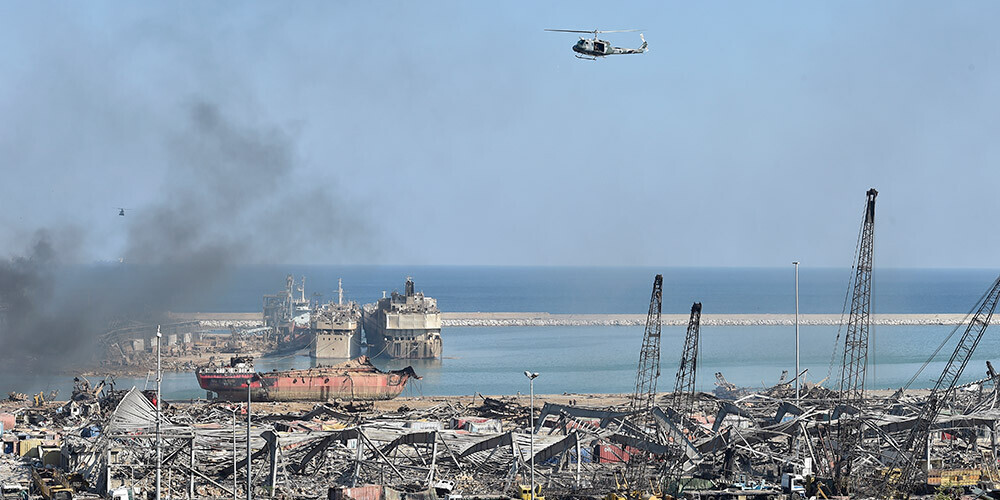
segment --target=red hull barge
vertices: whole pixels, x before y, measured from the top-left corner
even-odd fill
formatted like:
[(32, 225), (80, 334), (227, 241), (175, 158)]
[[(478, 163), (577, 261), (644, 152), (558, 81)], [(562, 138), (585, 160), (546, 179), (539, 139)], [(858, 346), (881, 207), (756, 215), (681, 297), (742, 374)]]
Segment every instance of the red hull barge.
[[(247, 397), (247, 382), (257, 375), (253, 368), (253, 358), (248, 356), (238, 356), (230, 358), (230, 365), (221, 367), (213, 366), (203, 366), (196, 369), (195, 373), (201, 388), (215, 394), (215, 398), (230, 401), (245, 401)], [(250, 382), (251, 398), (255, 401), (265, 401), (265, 392), (262, 387), (260, 379)]]
[(326, 401), (330, 400), (359, 401), (388, 400), (397, 397), (404, 389), (409, 379), (418, 377), (411, 367), (387, 372), (382, 372), (373, 365), (365, 355), (356, 359), (334, 366), (272, 372), (260, 374), (265, 398), (269, 401)]

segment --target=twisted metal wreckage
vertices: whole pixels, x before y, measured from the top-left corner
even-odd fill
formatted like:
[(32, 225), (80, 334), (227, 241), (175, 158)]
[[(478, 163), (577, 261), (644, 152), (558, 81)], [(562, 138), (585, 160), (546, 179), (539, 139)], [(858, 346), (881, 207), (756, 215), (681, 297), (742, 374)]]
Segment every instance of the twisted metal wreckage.
[[(731, 400), (703, 393), (698, 394), (691, 413), (680, 414), (661, 403), (650, 412), (656, 431), (642, 440), (629, 431), (629, 410), (545, 403), (534, 428), (536, 476), (549, 496), (603, 494), (616, 486), (616, 477), (633, 457), (644, 457), (645, 480), (653, 479), (676, 495), (678, 487), (719, 492), (736, 483), (743, 493), (776, 494), (782, 473), (816, 477), (815, 486), (829, 494), (848, 485), (836, 485), (832, 471), (840, 450), (836, 430), (842, 419), (859, 420), (864, 430), (850, 465), (857, 477), (883, 477), (912, 431), (918, 427), (925, 398), (899, 395), (886, 399), (866, 399), (857, 410), (839, 407), (834, 392), (808, 385), (798, 405), (788, 382), (767, 389)], [(426, 410), (386, 414), (350, 413), (327, 404), (306, 413), (255, 416), (251, 436), (251, 483), (256, 493), (300, 498), (324, 496), (327, 486), (386, 485), (402, 491), (426, 491), (442, 480), (455, 482), (454, 493), (506, 492), (521, 482), (530, 462), (527, 408), (514, 401), (483, 398), (478, 406), (443, 403)], [(162, 426), (164, 490), (173, 496), (198, 497), (245, 495), (246, 443), (242, 419), (232, 429), (233, 410), (221, 404), (176, 405), (165, 411)], [(105, 420), (99, 436), (65, 438), (71, 466), (105, 492), (128, 485), (151, 491), (155, 466), (155, 409), (145, 396), (133, 388)], [(995, 429), (999, 418), (997, 374), (958, 388), (929, 427), (933, 438), (922, 456), (929, 456), (934, 470), (983, 470), (982, 478), (997, 482)], [(503, 421), (503, 429), (486, 432), (446, 429), (439, 423), (479, 415)], [(875, 485), (857, 482), (856, 495), (876, 494)], [(731, 385), (720, 385), (719, 393), (730, 397), (735, 391)]]
[[(166, 491), (196, 497), (246, 494), (246, 483), (257, 493), (298, 498), (323, 496), (327, 488), (375, 484), (432, 497), (435, 490), (464, 494), (505, 493), (524, 481), (533, 462), (535, 476), (551, 497), (609, 494), (618, 498), (686, 494), (719, 498), (793, 494), (888, 498), (918, 493), (931, 487), (966, 486), (997, 490), (997, 422), (1000, 417), (1000, 377), (988, 361), (986, 377), (963, 385), (958, 383), (990, 323), (1000, 297), (1000, 277), (971, 310), (963, 332), (933, 388), (926, 395), (901, 389), (889, 397), (877, 398), (865, 390), (871, 299), (871, 278), (876, 190), (867, 192), (851, 287), (851, 307), (844, 342), (839, 391), (807, 384), (799, 395), (801, 373), (772, 387), (755, 390), (736, 387), (716, 372), (716, 394), (695, 393), (702, 304), (693, 303), (673, 393), (664, 394), (655, 389), (660, 370), (662, 275), (655, 276), (634, 390), (620, 407), (591, 407), (546, 403), (530, 429), (529, 410), (514, 399), (481, 398), (481, 404), (442, 403), (424, 411), (406, 409), (381, 414), (322, 404), (303, 414), (267, 414), (254, 418), (255, 427), (242, 436), (236, 430), (238, 410), (215, 403), (179, 404), (168, 410), (161, 429)], [(124, 485), (149, 488), (154, 466), (155, 408), (133, 388), (101, 422), (104, 430), (99, 436), (70, 441), (72, 464), (107, 492)], [(459, 425), (468, 416), (486, 417), (478, 426)]]

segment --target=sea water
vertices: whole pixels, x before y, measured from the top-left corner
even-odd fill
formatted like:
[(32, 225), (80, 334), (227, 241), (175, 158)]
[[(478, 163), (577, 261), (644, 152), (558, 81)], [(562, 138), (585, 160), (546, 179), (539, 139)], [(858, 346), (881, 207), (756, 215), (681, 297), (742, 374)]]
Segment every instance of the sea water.
[[(256, 311), (263, 293), (273, 293), (283, 286), (285, 272), (307, 277), (307, 296), (320, 289), (329, 301), (338, 277), (343, 277), (347, 297), (364, 303), (374, 301), (385, 290), (401, 289), (406, 276), (413, 275), (418, 289), (437, 299), (443, 311), (541, 311), (557, 313), (645, 313), (654, 273), (664, 273), (664, 313), (688, 313), (692, 301), (702, 301), (705, 313), (788, 313), (794, 311), (794, 283), (790, 269), (718, 269), (441, 267), (343, 267), (246, 268), (216, 287), (201, 311)], [(625, 393), (633, 389), (643, 327), (561, 327), (445, 328), (443, 360), (375, 360), (383, 370), (411, 365), (423, 379), (410, 382), (403, 395), (511, 394), (527, 391), (524, 369), (541, 373), (535, 384), (538, 393)], [(718, 371), (736, 385), (759, 387), (776, 384), (783, 370), (794, 372), (794, 327), (785, 326), (705, 326), (701, 328), (697, 388), (711, 391)], [(992, 270), (898, 270), (877, 271), (873, 296), (877, 313), (967, 313), (996, 276)], [(879, 326), (872, 329), (867, 388), (897, 388), (907, 383), (955, 326)], [(844, 333), (839, 326), (801, 326), (800, 358), (806, 381), (836, 388)], [(843, 309), (850, 269), (800, 269), (800, 292), (802, 313), (839, 313)], [(0, 370), (0, 394), (15, 390), (26, 393), (59, 389), (63, 399), (73, 387), (70, 375), (5, 373)], [(661, 348), (660, 391), (672, 390), (685, 332), (684, 327), (664, 327)], [(985, 376), (985, 360), (996, 360), (1000, 354), (1000, 332), (989, 329), (961, 380), (968, 381)], [(204, 397), (192, 373), (164, 373), (163, 390), (168, 398)], [(931, 387), (961, 332), (961, 328), (937, 358), (913, 381), (912, 388)], [(313, 361), (304, 353), (256, 360), (258, 370), (310, 367)], [(152, 379), (119, 377), (118, 386), (153, 387)]]
[[(261, 296), (284, 289), (286, 274), (294, 275), (297, 284), (305, 276), (307, 300), (336, 300), (338, 278), (342, 278), (346, 299), (366, 303), (375, 302), (385, 292), (402, 291), (406, 277), (413, 276), (417, 290), (437, 299), (442, 311), (463, 312), (646, 313), (654, 274), (663, 274), (663, 313), (689, 313), (692, 301), (702, 301), (705, 313), (794, 313), (794, 290), (793, 267), (781, 268), (548, 267), (452, 266), (265, 266), (233, 268), (212, 283), (193, 285), (188, 302), (180, 305), (177, 310), (209, 312), (260, 312)], [(965, 313), (998, 275), (990, 269), (878, 269), (873, 274), (873, 309), (879, 313)], [(852, 272), (849, 268), (814, 268), (800, 265), (800, 313), (841, 313)]]

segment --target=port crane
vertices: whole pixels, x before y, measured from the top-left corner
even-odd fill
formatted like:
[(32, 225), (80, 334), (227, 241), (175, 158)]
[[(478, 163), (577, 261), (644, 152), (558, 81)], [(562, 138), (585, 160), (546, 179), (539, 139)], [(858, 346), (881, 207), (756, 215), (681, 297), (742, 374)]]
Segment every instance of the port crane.
[[(641, 438), (648, 440), (655, 440), (656, 430), (656, 423), (652, 413), (655, 403), (657, 380), (660, 374), (660, 353), (662, 301), (662, 275), (657, 274), (654, 279), (636, 377), (635, 389), (630, 400), (629, 409), (633, 431)], [(646, 466), (647, 460), (638, 457), (628, 460), (624, 473), (624, 485), (619, 485), (619, 491), (631, 498), (638, 498), (646, 481)], [(623, 497), (612, 494), (617, 500)]]
[(850, 314), (845, 337), (845, 345), (840, 384), (841, 403), (853, 403), (864, 399), (864, 390), (866, 374), (870, 324), (871, 294), (871, 282), (873, 262), (873, 250), (876, 190), (872, 188), (867, 191), (865, 208), (858, 248), (858, 258), (852, 283), (853, 289)]
[(904, 453), (898, 454), (895, 459), (888, 467), (888, 471), (899, 470), (899, 476), (893, 480), (882, 480), (878, 482), (878, 493), (875, 498), (888, 499), (896, 492), (906, 495), (914, 488), (918, 475), (915, 454), (928, 444), (931, 426), (944, 406), (955, 394), (957, 383), (989, 325), (1000, 298), (1000, 277), (998, 277), (977, 305), (975, 313), (965, 330), (928, 397), (917, 416), (915, 423), (901, 448)]
[(682, 415), (688, 415), (692, 412), (695, 399), (695, 385), (697, 370), (697, 359), (700, 340), (700, 322), (702, 307), (702, 303), (696, 302), (692, 305), (680, 364), (676, 376), (675, 385), (671, 407)]
[(854, 406), (864, 400), (866, 372), (868, 361), (868, 356), (871, 304), (871, 283), (873, 263), (873, 253), (876, 191), (873, 187), (867, 191), (864, 212), (857, 247), (857, 260), (852, 278), (852, 296), (850, 313), (846, 329), (844, 348), (841, 370), (839, 398), (840, 418), (837, 425), (839, 446), (834, 473), (837, 484), (844, 488), (844, 480), (853, 476), (850, 470), (862, 433), (860, 420), (851, 417)]

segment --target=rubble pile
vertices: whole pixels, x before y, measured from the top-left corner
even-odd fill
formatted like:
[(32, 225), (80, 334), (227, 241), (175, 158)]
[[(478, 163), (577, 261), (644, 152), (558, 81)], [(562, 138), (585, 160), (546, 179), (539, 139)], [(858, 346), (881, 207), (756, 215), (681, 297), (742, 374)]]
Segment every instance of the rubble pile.
[[(649, 476), (664, 493), (679, 497), (782, 497), (791, 494), (830, 496), (864, 492), (866, 478), (887, 477), (884, 461), (910, 427), (925, 397), (900, 391), (888, 397), (867, 399), (858, 409), (839, 405), (836, 392), (817, 385), (804, 385), (796, 401), (793, 387), (785, 380), (772, 387), (757, 389), (735, 387), (719, 374), (716, 394), (698, 393), (692, 411), (681, 414), (670, 408), (671, 394), (661, 394), (651, 415), (656, 427), (638, 439), (626, 406), (577, 405), (576, 400), (544, 401), (531, 412), (524, 397), (470, 397), (436, 398), (431, 405), (406, 401), (389, 409), (366, 404), (253, 403), (248, 434), (245, 404), (200, 401), (161, 403), (162, 487), (165, 495), (209, 498), (246, 496), (248, 439), (249, 433), (250, 483), (255, 495), (285, 498), (366, 498), (365, 488), (376, 488), (385, 498), (508, 495), (527, 483), (533, 461), (536, 481), (550, 498), (602, 496), (618, 488), (619, 474), (634, 461), (644, 461)], [(18, 396), (0, 404), (3, 452), (0, 461), (1, 481), (38, 491), (30, 472), (35, 469), (78, 475), (76, 496), (141, 496), (154, 490), (156, 435), (155, 392), (115, 389), (112, 381), (95, 384), (81, 376), (69, 401), (34, 403)], [(996, 457), (997, 388), (991, 379), (962, 386), (933, 425), (929, 467), (918, 493), (965, 486), (991, 490), (999, 479)], [(846, 454), (838, 439), (844, 425), (861, 425), (864, 430), (854, 453)], [(849, 479), (837, 474), (836, 467), (851, 467)]]

